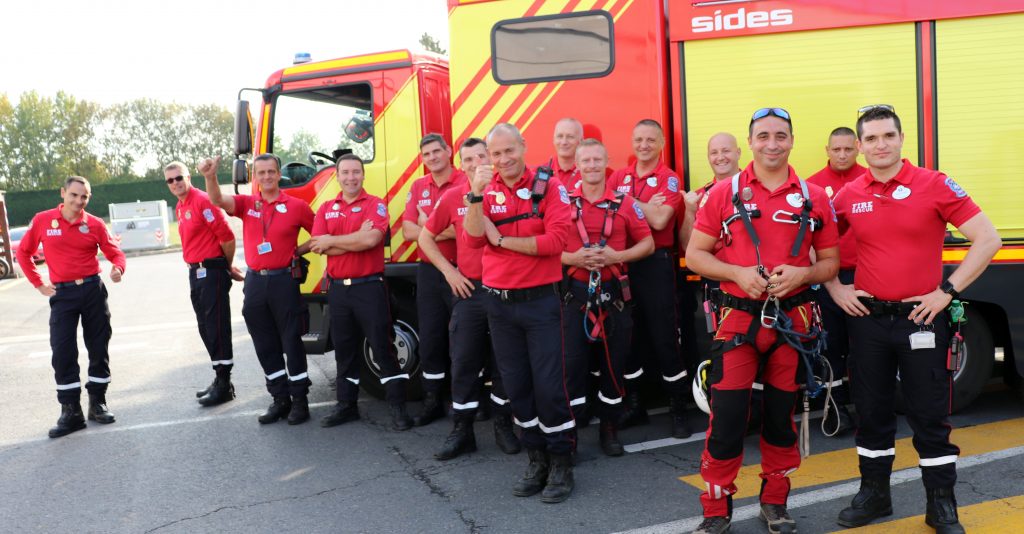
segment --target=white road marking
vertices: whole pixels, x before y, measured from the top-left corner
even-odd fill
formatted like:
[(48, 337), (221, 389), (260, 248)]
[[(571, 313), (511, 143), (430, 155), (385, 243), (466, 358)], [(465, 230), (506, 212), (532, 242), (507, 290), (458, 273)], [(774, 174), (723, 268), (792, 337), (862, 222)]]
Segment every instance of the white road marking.
[(4, 291), (16, 286), (21, 282), (27, 280), (26, 278), (16, 278), (18, 279), (9, 280), (0, 284), (0, 291)]
[[(61, 439), (65, 439), (96, 435), (175, 426), (186, 424), (199, 423), (231, 418), (258, 416), (265, 411), (261, 409), (241, 412), (235, 412), (167, 421), (163, 421), (124, 426), (106, 426), (99, 428), (94, 424), (90, 424), (88, 429), (74, 433)], [(19, 440), (0, 441), (0, 448), (27, 444), (32, 443), (54, 441), (47, 437), (38, 437)], [(310, 403), (309, 409), (335, 405), (337, 401)]]
[[(694, 434), (689, 437), (684, 439), (671, 438), (665, 438), (633, 444), (628, 444), (623, 447), (626, 452), (632, 453), (672, 446), (699, 441), (704, 441), (707, 434), (703, 432), (698, 434)], [(809, 421), (817, 420), (822, 418), (822, 413), (819, 409), (818, 411), (811, 411), (812, 415), (809, 415)], [(647, 411), (651, 415), (668, 412), (668, 408), (658, 408)], [(800, 415), (795, 415), (793, 419), (795, 423), (800, 424)]]
[[(173, 323), (158, 323), (130, 326), (121, 326), (113, 325), (113, 335), (145, 333), (162, 333), (169, 330), (180, 329), (193, 329), (197, 328), (195, 321), (184, 321)], [(35, 334), (19, 336), (7, 336), (3, 338), (3, 345), (44, 341), (49, 341), (49, 333), (44, 334)], [(232, 320), (232, 327), (242, 326), (244, 328), (244, 319)]]
[[(860, 480), (856, 480), (829, 487), (790, 495), (787, 509), (791, 510), (854, 495), (859, 491)], [(617, 534), (655, 534), (689, 532), (696, 528), (703, 519), (702, 515), (622, 532)], [(1024, 455), (1024, 445), (1012, 448), (959, 458), (957, 462), (958, 470), (1001, 460), (1017, 456)], [(913, 467), (894, 472), (891, 477), (891, 484), (894, 485), (921, 479), (920, 467)], [(732, 519), (733, 523), (758, 517), (760, 510), (760, 503), (755, 503), (734, 509)]]

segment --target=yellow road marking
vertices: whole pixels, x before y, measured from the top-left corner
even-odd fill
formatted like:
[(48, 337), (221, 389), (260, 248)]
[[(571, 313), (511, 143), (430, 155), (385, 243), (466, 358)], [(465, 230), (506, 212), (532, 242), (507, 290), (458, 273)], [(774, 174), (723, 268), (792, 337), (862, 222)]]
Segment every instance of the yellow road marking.
[[(967, 531), (973, 534), (990, 533), (1004, 533), (1015, 529), (1011, 525), (1020, 525), (1024, 520), (1024, 496), (1008, 497), (959, 508), (959, 516), (961, 523)], [(933, 529), (925, 524), (923, 515), (888, 522), (865, 526), (860, 528), (840, 531), (846, 533), (897, 533), (901, 534), (928, 533), (934, 533)]]
[[(951, 438), (952, 442), (961, 448), (961, 456), (970, 456), (1024, 445), (1024, 418), (954, 429)], [(813, 455), (803, 460), (801, 466), (791, 477), (792, 489), (800, 488), (859, 478), (858, 459), (855, 447)], [(756, 495), (760, 487), (760, 465), (748, 465), (741, 468), (735, 482), (738, 488), (737, 498)], [(896, 440), (896, 455), (892, 471), (913, 467), (918, 464), (919, 458), (912, 444), (911, 438)], [(678, 479), (701, 490), (706, 486), (698, 472)]]

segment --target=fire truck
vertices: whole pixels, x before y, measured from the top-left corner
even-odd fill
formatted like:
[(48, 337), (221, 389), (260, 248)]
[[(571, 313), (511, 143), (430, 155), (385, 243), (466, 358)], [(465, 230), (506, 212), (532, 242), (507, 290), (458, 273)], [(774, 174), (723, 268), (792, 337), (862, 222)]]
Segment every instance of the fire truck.
[[(857, 108), (872, 104), (892, 104), (903, 119), (904, 156), (920, 166), (941, 169), (963, 186), (997, 226), (1005, 243), (987, 272), (962, 295), (968, 302), (964, 367), (955, 375), (954, 408), (964, 407), (982, 391), (999, 363), (1005, 382), (1017, 388), (1024, 370), (1024, 301), (1021, 282), (1024, 271), (1024, 224), (1016, 200), (1024, 197), (1024, 181), (1015, 178), (1014, 141), (1024, 138), (1024, 0), (976, 0), (969, 2), (838, 0), (449, 0), (450, 58), (401, 50), (296, 64), (274, 72), (259, 91), (255, 124), (247, 101), (240, 99), (236, 117), (234, 183), (247, 184), (247, 157), (271, 151), (284, 158), (282, 190), (316, 207), (339, 194), (332, 163), (341, 152), (352, 151), (365, 160), (368, 192), (386, 200), (392, 222), (385, 251), (399, 357), (410, 374), (418, 371), (414, 268), (418, 259), (415, 243), (404, 240), (399, 219), (412, 181), (426, 172), (419, 159), (418, 140), (427, 133), (441, 133), (453, 146), (470, 136), (483, 136), (493, 124), (506, 121), (519, 126), (527, 142), (529, 163), (549, 161), (553, 126), (560, 117), (573, 116), (584, 122), (586, 136), (604, 139), (614, 168), (629, 163), (631, 127), (640, 119), (655, 118), (667, 128), (664, 159), (681, 173), (688, 188), (703, 185), (711, 177), (703, 152), (709, 136), (723, 130), (743, 139), (751, 111), (764, 106), (784, 107), (793, 114), (796, 143), (790, 161), (800, 175), (808, 176), (827, 163), (822, 149), (832, 128), (855, 124)], [(330, 351), (323, 287), (324, 260), (310, 255), (312, 270), (302, 289), (310, 306), (311, 326), (305, 340), (311, 353)], [(951, 229), (943, 257), (948, 272), (966, 255), (968, 243)], [(368, 346), (364, 352), (369, 374), (377, 369)], [(376, 379), (362, 381), (369, 388), (378, 388)]]

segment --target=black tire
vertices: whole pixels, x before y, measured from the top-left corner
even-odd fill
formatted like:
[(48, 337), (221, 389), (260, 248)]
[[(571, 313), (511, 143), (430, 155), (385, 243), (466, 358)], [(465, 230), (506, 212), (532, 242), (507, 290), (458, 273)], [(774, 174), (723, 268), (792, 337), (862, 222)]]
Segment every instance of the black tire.
[[(394, 343), (403, 372), (409, 374), (410, 378), (407, 382), (406, 395), (408, 400), (419, 400), (423, 394), (419, 377), (420, 367), (418, 348), (418, 334), (413, 326), (401, 320), (396, 320), (394, 324), (395, 332), (395, 339)], [(384, 385), (380, 383), (380, 376), (379, 367), (374, 360), (375, 356), (369, 345), (369, 341), (364, 338), (362, 345), (363, 349), (362, 354), (364, 362), (361, 374), (360, 384), (365, 391), (377, 399), (386, 399), (386, 390)]]
[(967, 323), (963, 325), (961, 330), (965, 343), (962, 366), (960, 370), (954, 376), (954, 382), (952, 396), (953, 411), (956, 412), (968, 406), (977, 398), (992, 375), (994, 364), (994, 341), (991, 329), (984, 317), (978, 310), (967, 305), (966, 310)]
[(0, 279), (4, 279), (8, 277), (11, 273), (11, 269), (5, 258), (0, 258)]

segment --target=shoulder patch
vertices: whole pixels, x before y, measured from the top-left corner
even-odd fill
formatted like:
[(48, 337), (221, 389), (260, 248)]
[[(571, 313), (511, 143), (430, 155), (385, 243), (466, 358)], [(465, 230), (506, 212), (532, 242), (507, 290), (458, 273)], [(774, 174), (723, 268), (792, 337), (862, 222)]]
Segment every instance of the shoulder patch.
[(386, 217), (387, 214), (386, 207), (383, 203), (378, 203), (377, 208), (377, 214), (382, 217)]
[(412, 198), (412, 191), (410, 190), (407, 194), (406, 203), (410, 202)]
[(668, 190), (674, 193), (678, 193), (679, 189), (679, 185), (678, 178), (674, 176), (670, 176), (667, 181), (667, 186)]
[(564, 185), (558, 185), (560, 200), (565, 204), (569, 204), (570, 202), (568, 193)]
[(831, 198), (829, 200), (829, 205), (832, 217), (833, 222), (838, 222), (838, 219), (837, 214), (835, 210), (834, 204)]
[(214, 215), (211, 208), (205, 208), (202, 213), (204, 218), (207, 222), (213, 222), (214, 220)]
[(967, 196), (966, 191), (954, 181), (954, 179), (950, 177), (946, 177), (944, 182), (949, 189), (954, 193), (957, 198), (962, 198)]
[(704, 207), (708, 200), (710, 195), (710, 191), (705, 191), (698, 206), (698, 210)]
[(645, 218), (644, 214), (638, 203), (634, 202), (632, 204), (634, 211), (636, 214), (638, 219), (640, 220), (644, 220)]

